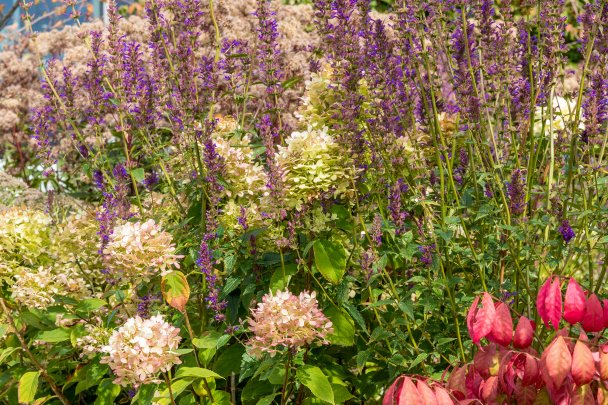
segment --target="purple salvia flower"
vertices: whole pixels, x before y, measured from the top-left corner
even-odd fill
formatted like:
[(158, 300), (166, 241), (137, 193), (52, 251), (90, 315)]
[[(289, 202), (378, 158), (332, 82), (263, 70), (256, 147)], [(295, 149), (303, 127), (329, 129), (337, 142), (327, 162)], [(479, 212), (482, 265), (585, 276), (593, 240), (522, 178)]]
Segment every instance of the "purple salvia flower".
[(561, 226), (559, 227), (559, 231), (561, 234), (566, 244), (568, 244), (576, 235), (574, 231), (570, 225), (569, 220), (563, 220)]
[(247, 223), (247, 219), (246, 210), (244, 206), (240, 206), (240, 213), (238, 217), (237, 216), (237, 220), (239, 224), (244, 229), (242, 230), (247, 231), (249, 227)]
[(207, 306), (214, 314), (214, 320), (220, 322), (224, 320), (225, 316), (223, 313), (227, 306), (227, 302), (224, 300), (220, 300), (220, 290), (217, 286), (217, 276), (215, 275), (214, 266), (215, 263), (210, 246), (210, 242), (214, 239), (214, 235), (207, 233), (201, 242), (199, 252), (199, 256), (196, 262), (204, 275), (207, 283), (207, 293), (205, 300)]
[(402, 235), (405, 231), (405, 220), (410, 216), (408, 212), (403, 210), (402, 205), (402, 194), (406, 194), (409, 189), (401, 177), (390, 189), (389, 198), (389, 207), (388, 207), (392, 221), (395, 225), (395, 229), (396, 235)]
[(509, 208), (512, 215), (517, 216), (523, 214), (525, 207), (525, 181), (522, 175), (520, 169), (512, 171), (511, 180), (507, 185), (507, 193), (509, 201)]
[(436, 245), (433, 244), (429, 245), (422, 245), (418, 246), (418, 249), (421, 254), (420, 261), (427, 266), (431, 265), (433, 261), (433, 253), (435, 250), (435, 246)]

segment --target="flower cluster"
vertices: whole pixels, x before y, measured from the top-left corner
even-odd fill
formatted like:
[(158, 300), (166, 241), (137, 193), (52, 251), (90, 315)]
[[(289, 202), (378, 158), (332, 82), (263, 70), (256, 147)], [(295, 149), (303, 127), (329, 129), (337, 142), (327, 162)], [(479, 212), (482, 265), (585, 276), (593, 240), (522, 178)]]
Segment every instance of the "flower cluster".
[(85, 335), (76, 339), (75, 347), (81, 351), (81, 357), (91, 358), (98, 354), (104, 346), (108, 344), (109, 339), (112, 333), (112, 330), (99, 326), (91, 324), (85, 324)]
[(174, 364), (182, 364), (179, 355), (175, 352), (181, 339), (179, 335), (180, 330), (167, 323), (160, 314), (147, 319), (143, 319), (138, 316), (129, 319), (118, 329), (112, 333), (107, 344), (101, 348), (101, 352), (107, 354), (102, 358), (101, 362), (110, 366), (116, 376), (114, 383), (124, 386), (132, 385), (136, 387), (142, 384), (153, 383), (158, 383), (157, 375), (161, 372), (167, 372)]
[(286, 140), (286, 146), (279, 146), (276, 157), (278, 165), (283, 175), (286, 203), (289, 207), (301, 209), (302, 205), (313, 199), (319, 198), (326, 194), (335, 198), (347, 196), (351, 194), (356, 171), (352, 161), (343, 151), (340, 146), (328, 132), (326, 128), (316, 129), (310, 127), (304, 132), (293, 132)]
[(50, 230), (50, 225), (52, 221), (51, 217), (41, 211), (18, 207), (14, 207), (0, 212), (0, 262), (2, 262), (2, 267), (7, 266), (7, 271), (12, 273), (11, 269), (23, 265), (33, 265), (43, 262), (50, 263), (50, 258), (48, 252), (48, 248), (52, 242)]
[(225, 136), (217, 135), (214, 140), (216, 151), (224, 160), (226, 187), (222, 190), (224, 195), (229, 198), (257, 197), (258, 198), (268, 193), (266, 187), (267, 181), (267, 177), (263, 167), (258, 163), (254, 161), (253, 154), (250, 143), (250, 137), (246, 135), (239, 139), (229, 139)]
[(249, 342), (251, 354), (260, 355), (264, 352), (270, 353), (273, 357), (282, 348), (296, 349), (312, 343), (317, 340), (324, 344), (328, 343), (326, 339), (327, 335), (333, 333), (332, 323), (319, 308), (315, 292), (310, 293), (305, 291), (296, 296), (287, 290), (267, 294), (262, 298), (262, 302), (252, 312), (252, 317), (249, 321), (250, 328), (254, 335)]
[(171, 234), (162, 230), (160, 226), (151, 219), (144, 222), (127, 222), (115, 227), (103, 252), (107, 259), (110, 270), (113, 275), (130, 281), (136, 284), (142, 280), (146, 280), (158, 274), (164, 275), (170, 271), (172, 267), (179, 268), (178, 260), (182, 257), (175, 254), (175, 248)]
[[(553, 138), (555, 139), (566, 130), (572, 129), (571, 126), (576, 122), (576, 113), (577, 107), (576, 100), (567, 99), (559, 96), (554, 96), (551, 107), (553, 114), (552, 118), (550, 115), (550, 110), (549, 106), (537, 107), (535, 114), (538, 118), (535, 122), (534, 127), (534, 132), (548, 137), (550, 132), (553, 134)], [(579, 117), (578, 130), (583, 131), (585, 127), (582, 117)], [(544, 117), (544, 126), (541, 117)]]
[(88, 297), (90, 294), (84, 279), (71, 272), (66, 272), (64, 268), (59, 269), (47, 268), (41, 268), (37, 270), (27, 269), (22, 269), (15, 277), (16, 281), (11, 287), (12, 293), (11, 298), (20, 305), (43, 309), (55, 303), (54, 295), (68, 296), (74, 299), (82, 299)]

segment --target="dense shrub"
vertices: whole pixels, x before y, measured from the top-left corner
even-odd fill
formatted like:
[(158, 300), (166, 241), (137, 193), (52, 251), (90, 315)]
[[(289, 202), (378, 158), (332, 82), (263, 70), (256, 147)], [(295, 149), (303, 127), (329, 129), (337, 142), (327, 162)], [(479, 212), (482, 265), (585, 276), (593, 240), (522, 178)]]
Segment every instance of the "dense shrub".
[[(315, 40), (296, 48), (299, 56), (306, 55), (307, 69), (291, 69), (292, 55), (281, 45), (274, 4), (259, 0), (251, 16), (257, 35), (244, 39), (213, 1), (147, 1), (139, 35), (132, 35), (111, 3), (108, 26), (81, 30), (85, 67), (73, 69), (60, 56), (43, 62), (41, 92), (45, 101), (33, 111), (31, 129), (48, 182), (86, 196), (93, 206), (66, 208), (51, 198), (45, 211), (17, 206), (0, 212), (0, 260), (2, 272), (2, 336), (0, 396), (4, 402), (119, 403), (375, 403), (431, 394), (443, 400), (528, 403), (533, 396), (571, 403), (579, 395), (596, 401), (603, 393), (603, 377), (590, 374), (589, 349), (601, 356), (597, 343), (605, 326), (602, 303), (606, 271), (606, 156), (608, 105), (608, 7), (604, 1), (587, 3), (579, 21), (569, 21), (563, 1), (399, 1), (392, 16), (374, 17), (366, 0), (315, 0), (313, 7)], [(566, 322), (580, 323), (581, 301), (590, 313), (572, 350), (568, 332), (531, 334), (535, 323), (558, 329), (561, 323), (561, 281), (569, 276), (580, 281), (566, 292)], [(523, 365), (527, 363), (545, 368), (533, 376), (534, 389), (519, 387)], [(454, 367), (447, 385), (439, 384), (446, 369)], [(80, 181), (67, 187), (64, 178), (78, 174)], [(519, 317), (511, 350), (513, 312)], [(491, 361), (503, 368), (498, 372), (487, 364)], [(596, 334), (588, 344), (585, 331)]]

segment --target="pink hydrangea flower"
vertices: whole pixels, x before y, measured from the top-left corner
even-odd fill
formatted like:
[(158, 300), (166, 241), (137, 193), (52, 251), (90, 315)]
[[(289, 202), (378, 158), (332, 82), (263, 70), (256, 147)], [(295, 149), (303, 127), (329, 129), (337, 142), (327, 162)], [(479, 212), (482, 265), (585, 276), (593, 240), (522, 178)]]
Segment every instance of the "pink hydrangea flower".
[(329, 343), (326, 339), (327, 334), (333, 333), (332, 323), (319, 309), (315, 291), (311, 293), (304, 291), (297, 297), (287, 290), (277, 291), (275, 295), (271, 293), (265, 295), (262, 300), (252, 312), (252, 317), (248, 320), (250, 328), (254, 335), (249, 341), (249, 353), (259, 356), (265, 351), (273, 356), (282, 348), (297, 348), (319, 341), (323, 344)]
[(102, 347), (101, 352), (108, 354), (102, 358), (101, 363), (108, 364), (116, 376), (114, 383), (124, 386), (132, 385), (136, 387), (142, 384), (153, 383), (158, 383), (157, 375), (161, 372), (167, 372), (174, 364), (181, 364), (179, 356), (175, 351), (178, 347), (180, 341), (179, 330), (165, 321), (161, 315), (157, 315), (145, 320), (137, 316), (128, 320), (110, 336), (108, 344)]

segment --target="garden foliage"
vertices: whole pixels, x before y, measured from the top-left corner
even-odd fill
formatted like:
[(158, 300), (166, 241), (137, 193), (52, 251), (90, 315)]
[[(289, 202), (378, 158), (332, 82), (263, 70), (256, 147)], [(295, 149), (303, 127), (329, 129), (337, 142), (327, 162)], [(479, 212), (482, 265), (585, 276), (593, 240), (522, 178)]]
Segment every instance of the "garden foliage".
[[(275, 3), (258, 0), (253, 15), (257, 37), (244, 40), (234, 31), (227, 35), (217, 0), (147, 1), (139, 31), (131, 32), (111, 2), (108, 23), (79, 30), (85, 66), (74, 70), (61, 54), (39, 59), (42, 101), (28, 116), (45, 184), (51, 185), (46, 210), (17, 205), (0, 210), (0, 401), (7, 403), (271, 404), (360, 403), (457, 403), (591, 403), (605, 399), (605, 300), (607, 224), (608, 6), (604, 0), (589, 1), (574, 20), (562, 1), (395, 1), (393, 15), (373, 18), (369, 0), (314, 0), (314, 27), (319, 41), (300, 48), (309, 58), (305, 76), (289, 75), (290, 56), (279, 46), (281, 26), (274, 12)], [(64, 205), (53, 196), (62, 192), (84, 200), (81, 205)], [(26, 25), (34, 18), (23, 4)]]

